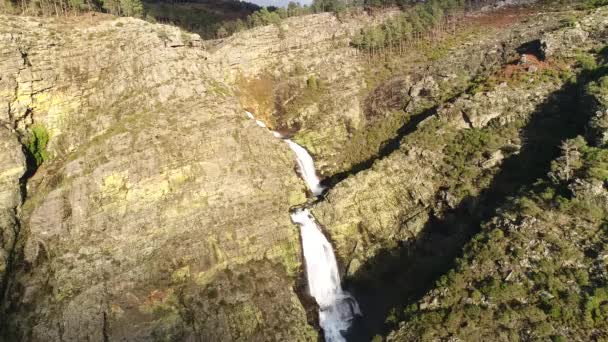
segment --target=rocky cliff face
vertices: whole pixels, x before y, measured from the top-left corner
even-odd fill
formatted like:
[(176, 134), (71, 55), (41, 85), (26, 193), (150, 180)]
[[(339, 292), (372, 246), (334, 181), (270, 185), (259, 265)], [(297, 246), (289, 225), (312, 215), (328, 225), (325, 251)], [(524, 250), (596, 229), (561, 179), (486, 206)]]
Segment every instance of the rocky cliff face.
[[(103, 20), (93, 23), (67, 23), (62, 20), (2, 17), (1, 26), (2, 162), (3, 265), (14, 250), (19, 260), (10, 274), (2, 269), (10, 287), (6, 303), (10, 306), (13, 337), (33, 340), (127, 339), (131, 340), (204, 338), (218, 340), (311, 339), (315, 334), (293, 289), (299, 276), (300, 252), (297, 230), (289, 223), (288, 208), (305, 200), (304, 186), (293, 171), (294, 163), (288, 148), (249, 121), (230, 88), (212, 78), (197, 37), (167, 26), (151, 25), (132, 19)], [(20, 211), (20, 177), (25, 173), (22, 146), (39, 131), (49, 136), (45, 160), (28, 182), (27, 199)], [(15, 234), (19, 230), (21, 245), (13, 249)]]
[(1, 144), (0, 161), (2, 168), (0, 175), (0, 182), (2, 191), (0, 193), (0, 227), (2, 227), (0, 238), (0, 278), (2, 282), (0, 290), (4, 294), (8, 285), (8, 277), (10, 273), (15, 256), (14, 251), (19, 237), (20, 227), (18, 216), (22, 200), (22, 184), (20, 180), (25, 173), (25, 158), (22, 152), (21, 144), (19, 142), (16, 135), (5, 128), (0, 131), (1, 138), (0, 139)]

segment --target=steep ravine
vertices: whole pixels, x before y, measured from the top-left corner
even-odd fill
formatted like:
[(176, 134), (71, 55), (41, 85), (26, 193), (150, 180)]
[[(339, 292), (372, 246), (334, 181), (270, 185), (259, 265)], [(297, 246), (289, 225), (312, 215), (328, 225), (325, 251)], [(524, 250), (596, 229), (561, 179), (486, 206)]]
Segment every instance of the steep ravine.
[[(2, 247), (19, 245), (9, 316), (3, 322), (13, 326), (8, 340), (46, 341), (119, 340), (314, 341), (319, 335), (310, 317), (318, 315), (327, 340), (354, 340), (342, 332), (349, 329), (365, 342), (391, 328), (403, 317), (401, 308), (425, 296), (435, 279), (446, 270), (501, 201), (545, 172), (560, 140), (581, 132), (581, 123), (562, 109), (575, 113), (577, 87), (564, 85), (578, 67), (571, 55), (566, 68), (549, 60), (531, 64), (524, 60), (537, 57), (513, 52), (522, 43), (542, 38), (548, 50), (584, 52), (603, 31), (598, 23), (608, 17), (605, 11), (556, 32), (553, 41), (544, 35), (559, 20), (541, 13), (511, 30), (500, 28), (502, 36), (515, 36), (507, 47), (490, 31), (481, 45), (474, 37), (439, 59), (440, 68), (430, 72), (437, 83), (461, 82), (469, 91), (449, 91), (417, 78), (404, 89), (424, 87), (421, 105), (408, 116), (393, 140), (375, 135), (363, 123), (358, 140), (341, 131), (339, 117), (362, 118), (366, 114), (359, 107), (367, 89), (357, 84), (363, 76), (349, 46), (340, 44), (341, 57), (319, 68), (317, 56), (332, 55), (327, 34), (326, 44), (314, 44), (306, 55), (297, 49), (266, 50), (277, 40), (275, 27), (259, 28), (234, 37), (218, 54), (199, 48), (200, 41), (174, 28), (125, 18), (75, 24), (41, 18), (0, 17), (0, 96), (7, 94), (9, 101), (0, 103), (0, 113), (17, 118), (28, 112), (50, 133), (49, 158), (28, 182), (29, 195), (23, 206), (25, 161), (19, 141), (0, 128), (0, 205), (0, 223), (19, 228), (22, 241), (12, 240), (15, 230), (2, 231)], [(298, 59), (306, 60), (299, 82), (305, 84), (309, 75), (319, 75), (336, 107), (326, 112), (324, 107), (292, 111), (293, 116), (307, 121), (291, 140), (256, 126), (279, 128), (267, 116), (247, 121), (233, 83), (223, 81), (226, 65), (213, 64), (229, 52), (235, 57), (232, 67), (250, 69), (255, 75), (288, 73)], [(311, 35), (327, 21), (338, 24), (331, 15), (289, 19), (288, 35), (320, 19), (298, 35)], [(453, 78), (463, 74), (489, 76), (493, 70), (468, 69), (470, 65), (502, 66), (507, 57), (516, 77), (465, 79)], [(364, 153), (349, 161), (341, 160), (369, 137), (375, 140)], [(300, 292), (303, 267), (310, 292), (318, 305), (308, 305)], [(286, 64), (275, 68), (276, 56), (290, 56)], [(394, 83), (390, 80), (371, 91), (391, 90)], [(337, 175), (320, 183), (318, 171), (323, 175)], [(300, 177), (293, 172), (295, 154)], [(324, 73), (340, 64), (339, 72)], [(466, 68), (451, 63), (465, 60)], [(458, 75), (449, 75), (454, 66)]]

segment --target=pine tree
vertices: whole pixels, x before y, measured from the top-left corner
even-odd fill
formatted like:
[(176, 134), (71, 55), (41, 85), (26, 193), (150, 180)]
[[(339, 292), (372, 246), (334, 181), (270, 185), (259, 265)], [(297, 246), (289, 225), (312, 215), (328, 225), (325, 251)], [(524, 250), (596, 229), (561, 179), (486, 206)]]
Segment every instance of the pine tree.
[(122, 14), (123, 15), (128, 16), (141, 17), (143, 14), (143, 5), (141, 1), (142, 0), (120, 0), (120, 6)]

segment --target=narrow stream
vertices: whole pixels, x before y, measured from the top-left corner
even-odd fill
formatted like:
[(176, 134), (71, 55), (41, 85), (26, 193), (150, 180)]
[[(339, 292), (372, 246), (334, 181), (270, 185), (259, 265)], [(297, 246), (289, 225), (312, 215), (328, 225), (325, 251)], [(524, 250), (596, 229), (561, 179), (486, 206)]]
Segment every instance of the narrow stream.
[[(336, 342), (345, 341), (344, 333), (349, 329), (355, 316), (362, 314), (354, 297), (342, 289), (337, 263), (332, 246), (322, 232), (308, 208), (300, 208), (291, 212), (291, 220), (300, 227), (302, 246), (305, 261), (309, 292), (319, 306), (319, 323), (324, 332), (326, 342)], [(321, 185), (314, 166), (314, 161), (306, 149), (289, 139), (284, 138), (279, 132), (269, 131), (276, 137), (284, 140), (295, 154), (299, 172), (314, 197), (320, 196), (325, 189)], [(246, 112), (247, 116), (255, 121), (257, 125), (267, 129), (266, 123), (256, 119), (252, 113)]]

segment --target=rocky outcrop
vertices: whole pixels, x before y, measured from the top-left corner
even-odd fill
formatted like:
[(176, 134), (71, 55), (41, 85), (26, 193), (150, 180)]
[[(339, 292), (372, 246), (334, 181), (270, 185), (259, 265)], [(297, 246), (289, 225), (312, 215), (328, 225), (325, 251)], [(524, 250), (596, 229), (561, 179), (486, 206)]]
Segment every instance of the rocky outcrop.
[[(358, 13), (353, 16), (339, 19), (331, 13), (325, 13), (288, 18), (275, 25), (267, 25), (238, 33), (217, 43), (217, 45), (210, 47), (209, 63), (214, 66), (219, 78), (234, 82), (240, 77), (255, 77), (267, 72), (279, 76), (290, 73), (299, 63), (299, 67), (307, 70), (324, 69), (327, 62), (333, 64), (344, 63), (345, 41), (352, 34), (367, 25), (381, 22), (385, 18), (398, 13), (398, 11), (381, 12), (377, 17)], [(326, 56), (327, 51), (335, 51), (331, 56)], [(323, 51), (323, 56), (318, 55)], [(329, 59), (320, 57), (330, 57)]]
[(428, 209), (434, 201), (434, 196), (438, 186), (438, 167), (442, 156), (436, 151), (406, 144), (400, 150), (389, 157), (374, 164), (373, 168), (343, 181), (328, 194), (325, 201), (317, 205), (314, 210), (315, 217), (323, 224), (330, 234), (336, 253), (349, 265), (348, 274), (354, 273), (362, 263), (376, 255), (380, 249), (390, 246), (395, 246), (396, 242), (414, 238), (428, 219)]
[(456, 127), (460, 129), (473, 128), (481, 129), (493, 121), (501, 125), (505, 125), (515, 120), (520, 119), (533, 112), (538, 104), (542, 102), (551, 93), (557, 90), (560, 84), (551, 84), (548, 82), (542, 86), (526, 87), (517, 87), (509, 86), (505, 81), (490, 91), (482, 92), (478, 92), (474, 94), (465, 94), (454, 101), (454, 103), (448, 104), (441, 109), (437, 115), (443, 117)]
[[(316, 335), (293, 288), (299, 276), (300, 252), (297, 229), (292, 226), (288, 214), (289, 207), (305, 201), (305, 187), (293, 171), (294, 163), (288, 147), (248, 120), (229, 87), (213, 79), (198, 37), (169, 26), (149, 24), (139, 20), (95, 18), (93, 23), (5, 16), (0, 21), (1, 120), (25, 137), (32, 136), (35, 126), (49, 137), (44, 160), (28, 184), (28, 196), (20, 216), (23, 247), (12, 251), (16, 255), (12, 291), (8, 294), (9, 320), (3, 322), (9, 339), (41, 341), (79, 341), (87, 338), (115, 340), (190, 339), (228, 340), (310, 340)], [(2, 144), (13, 144), (2, 150), (2, 180), (12, 184), (3, 195), (3, 212), (14, 209), (15, 196), (24, 167), (20, 146), (2, 129)], [(12, 245), (11, 236), (4, 234), (3, 246)]]
[(604, 16), (604, 9), (596, 9), (592, 14), (585, 17), (575, 23), (573, 27), (544, 35), (541, 41), (542, 52), (544, 58), (552, 57), (556, 55), (571, 57), (576, 55), (578, 49), (590, 48), (597, 39), (603, 37), (608, 27), (608, 20)]

